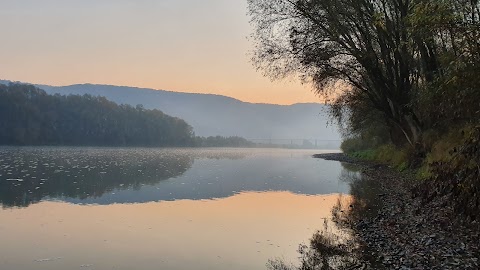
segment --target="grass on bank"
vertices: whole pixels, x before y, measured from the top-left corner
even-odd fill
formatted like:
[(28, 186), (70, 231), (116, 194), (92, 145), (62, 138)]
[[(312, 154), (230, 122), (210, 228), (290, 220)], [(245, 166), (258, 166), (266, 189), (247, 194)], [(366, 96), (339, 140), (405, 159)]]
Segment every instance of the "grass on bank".
[(344, 153), (352, 157), (362, 160), (367, 160), (390, 165), (399, 171), (413, 170), (419, 179), (424, 180), (433, 177), (433, 168), (434, 164), (443, 163), (453, 163), (458, 152), (472, 135), (476, 128), (472, 126), (466, 126), (462, 127), (453, 127), (447, 132), (441, 135), (433, 131), (426, 131), (423, 138), (423, 145), (425, 149), (425, 155), (419, 162), (418, 157), (415, 157), (415, 151), (410, 145), (406, 145), (399, 147), (389, 143), (385, 144), (373, 144), (367, 140), (357, 137), (345, 139), (341, 146)]
[(409, 160), (409, 156), (411, 151), (409, 147), (402, 148), (398, 148), (391, 144), (384, 144), (373, 149), (356, 150), (356, 151), (346, 150), (342, 148), (345, 153), (350, 156), (362, 160), (367, 160), (390, 165), (399, 171), (403, 171), (409, 168), (410, 163)]
[(419, 180), (414, 189), (414, 193), (427, 203), (438, 197), (444, 197), (448, 198), (447, 204), (453, 206), (454, 211), (469, 220), (480, 220), (480, 125), (466, 125), (462, 127), (451, 127), (449, 131), (442, 134), (433, 131), (424, 133), (422, 144), (423, 150), (420, 155), (412, 148), (408, 146), (399, 147), (389, 144), (374, 146), (358, 138), (348, 138), (342, 145), (342, 149), (346, 154), (356, 158), (387, 164), (402, 172), (406, 170), (416, 175)]

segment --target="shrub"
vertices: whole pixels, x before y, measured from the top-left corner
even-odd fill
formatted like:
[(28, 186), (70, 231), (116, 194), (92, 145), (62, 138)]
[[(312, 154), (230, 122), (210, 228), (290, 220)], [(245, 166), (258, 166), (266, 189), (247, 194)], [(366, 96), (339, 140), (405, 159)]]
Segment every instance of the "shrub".
[(454, 147), (449, 153), (447, 161), (439, 160), (430, 164), (431, 176), (420, 188), (426, 201), (440, 195), (441, 196), (445, 195), (449, 197), (448, 203), (455, 207), (457, 212), (465, 215), (471, 219), (476, 220), (480, 218), (480, 126), (476, 126), (460, 133), (465, 138), (460, 146)]

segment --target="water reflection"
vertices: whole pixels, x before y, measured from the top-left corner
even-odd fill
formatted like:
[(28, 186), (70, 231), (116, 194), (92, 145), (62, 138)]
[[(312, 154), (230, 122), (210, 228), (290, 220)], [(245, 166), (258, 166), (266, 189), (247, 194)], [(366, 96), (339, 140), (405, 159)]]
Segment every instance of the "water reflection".
[[(341, 201), (349, 200), (349, 196), (339, 194), (349, 192), (348, 174), (340, 163), (311, 158), (314, 152), (302, 150), (228, 149), (120, 149), (98, 148), (0, 148), (0, 201), (4, 207), (0, 212), (0, 240), (10, 244), (0, 246), (0, 269), (184, 269), (264, 269), (268, 260), (277, 257), (287, 262), (296, 263), (298, 244), (304, 242), (327, 221), (331, 225), (331, 210)], [(331, 227), (334, 232), (339, 228)]]
[(5, 207), (22, 207), (44, 200), (61, 200), (73, 203), (86, 204), (137, 203), (156, 201), (170, 201), (182, 199), (198, 200), (202, 199), (225, 198), (244, 191), (288, 191), (300, 194), (312, 195), (348, 192), (348, 184), (338, 180), (338, 173), (341, 169), (340, 164), (329, 164), (312, 158), (308, 151), (279, 150), (225, 149), (143, 149), (91, 148), (0, 148), (0, 203)]
[(146, 185), (153, 185), (163, 180), (179, 176), (189, 169), (193, 163), (193, 158), (183, 153), (172, 152), (166, 153), (132, 149), (102, 149), (68, 148), (7, 148), (0, 150), (0, 201), (4, 207), (19, 206), (26, 206), (40, 201), (44, 198), (75, 198), (81, 200), (89, 198), (100, 198), (105, 194), (114, 190), (137, 190)]
[(364, 251), (362, 244), (352, 230), (353, 226), (365, 226), (360, 220), (376, 213), (382, 204), (381, 188), (373, 178), (368, 176), (369, 171), (364, 171), (361, 166), (347, 163), (342, 163), (342, 170), (339, 177), (339, 180), (350, 185), (350, 195), (345, 197), (341, 195), (338, 196), (337, 202), (331, 209), (331, 218), (325, 220), (323, 229), (316, 232), (311, 236), (307, 245), (300, 244), (298, 254), (299, 260), (297, 264), (291, 264), (284, 260), (278, 259), (270, 259), (267, 267), (271, 270), (302, 270), (331, 269), (385, 269), (384, 266), (376, 262), (379, 258), (375, 258), (369, 253)]

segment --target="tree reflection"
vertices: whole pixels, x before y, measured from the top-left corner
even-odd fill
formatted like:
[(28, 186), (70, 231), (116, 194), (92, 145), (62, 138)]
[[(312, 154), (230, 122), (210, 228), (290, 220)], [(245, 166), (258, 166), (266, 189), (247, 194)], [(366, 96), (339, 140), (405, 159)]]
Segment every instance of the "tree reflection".
[(46, 198), (73, 198), (77, 199), (96, 198), (114, 190), (137, 189), (145, 185), (154, 185), (164, 180), (180, 176), (188, 170), (193, 164), (194, 160), (187, 152), (177, 151), (166, 152), (143, 149), (117, 149), (59, 148), (32, 148), (26, 149), (18, 148), (0, 149), (0, 203), (5, 207), (25, 207)]
[[(362, 257), (362, 246), (352, 232), (353, 221), (358, 220), (362, 217), (373, 214), (381, 204), (381, 200), (379, 200), (380, 188), (370, 177), (366, 177), (366, 173), (361, 166), (349, 163), (341, 163), (343, 168), (339, 176), (340, 180), (350, 185), (350, 191), (351, 195), (346, 198), (340, 195), (336, 204), (332, 209), (332, 216), (333, 226), (337, 229), (332, 231), (331, 224), (325, 219), (324, 228), (314, 233), (308, 245), (300, 245), (298, 250), (299, 254), (299, 265), (288, 264), (280, 259), (270, 260), (267, 264), (267, 268), (271, 270), (306, 270), (329, 269), (366, 269), (372, 265)], [(374, 269), (382, 269), (375, 265)]]

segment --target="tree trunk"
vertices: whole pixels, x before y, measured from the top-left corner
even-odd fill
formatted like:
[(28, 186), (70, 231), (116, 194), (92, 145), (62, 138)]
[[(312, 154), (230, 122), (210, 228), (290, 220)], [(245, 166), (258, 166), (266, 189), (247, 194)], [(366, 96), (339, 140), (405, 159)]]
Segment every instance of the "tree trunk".
[(420, 144), (421, 136), (422, 131), (419, 123), (416, 121), (414, 116), (406, 115), (398, 115), (394, 119), (390, 119), (390, 136), (393, 144), (400, 147), (407, 143), (413, 147), (418, 148)]

